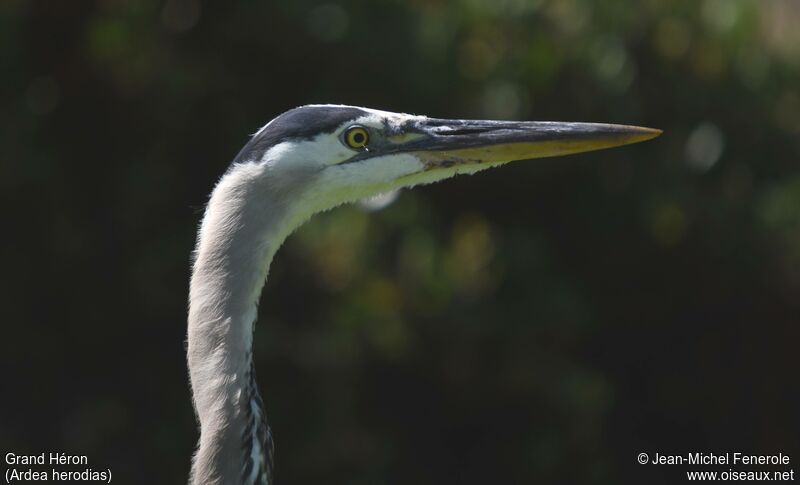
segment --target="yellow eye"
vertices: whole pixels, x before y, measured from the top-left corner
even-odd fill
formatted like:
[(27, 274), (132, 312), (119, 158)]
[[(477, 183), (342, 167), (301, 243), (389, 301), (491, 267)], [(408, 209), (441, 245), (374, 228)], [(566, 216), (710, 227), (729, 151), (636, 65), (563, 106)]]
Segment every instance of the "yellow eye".
[(359, 126), (355, 126), (350, 128), (345, 132), (344, 139), (347, 145), (352, 148), (356, 149), (365, 147), (369, 141), (369, 134), (365, 128)]

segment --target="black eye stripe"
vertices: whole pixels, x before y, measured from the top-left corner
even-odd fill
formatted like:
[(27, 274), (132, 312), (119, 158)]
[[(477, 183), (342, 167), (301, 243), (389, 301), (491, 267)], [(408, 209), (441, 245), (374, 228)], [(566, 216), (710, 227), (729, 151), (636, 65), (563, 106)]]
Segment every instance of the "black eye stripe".
[(233, 163), (254, 160), (259, 160), (268, 149), (284, 141), (295, 139), (308, 140), (322, 133), (335, 133), (343, 123), (352, 122), (370, 113), (360, 108), (333, 106), (305, 106), (290, 110), (278, 116), (258, 132), (240, 151), (234, 159)]

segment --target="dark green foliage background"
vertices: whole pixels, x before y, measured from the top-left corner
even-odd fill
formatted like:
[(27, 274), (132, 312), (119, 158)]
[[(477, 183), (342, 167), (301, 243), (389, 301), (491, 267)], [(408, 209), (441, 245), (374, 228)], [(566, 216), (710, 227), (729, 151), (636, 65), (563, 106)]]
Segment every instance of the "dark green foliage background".
[(797, 353), (800, 327), (800, 9), (794, 0), (621, 1), (555, 0), (272, 1), (116, 0), (85, 2), (5, 0), (0, 5), (0, 195), (3, 207), (0, 450), (22, 454), (55, 451), (86, 455), (95, 469), (111, 468), (116, 483), (184, 483), (196, 435), (184, 360), (185, 316), (190, 253), (206, 196), (248, 135), (281, 111), (305, 103), (337, 102), (445, 117), (578, 120), (641, 124), (666, 130), (659, 140), (610, 151), (512, 164), (502, 169), (403, 192), (395, 203), (378, 213), (351, 206), (315, 217), (279, 251), (264, 293), (256, 336), (257, 371), (277, 441), (277, 475), (279, 484), (678, 483), (684, 468), (636, 465), (636, 454), (706, 452), (784, 453), (800, 462), (800, 397)]

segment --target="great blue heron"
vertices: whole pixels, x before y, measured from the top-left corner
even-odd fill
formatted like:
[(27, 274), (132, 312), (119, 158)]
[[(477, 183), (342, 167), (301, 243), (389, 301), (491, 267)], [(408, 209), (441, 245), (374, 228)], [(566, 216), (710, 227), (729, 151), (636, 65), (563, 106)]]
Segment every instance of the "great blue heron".
[(587, 123), (447, 120), (340, 105), (309, 105), (291, 110), (270, 121), (250, 139), (212, 192), (199, 231), (190, 286), (188, 325), (188, 362), (195, 410), (200, 424), (200, 440), (193, 462), (190, 482), (195, 485), (272, 484), (273, 441), (255, 379), (252, 342), (258, 300), (273, 256), (286, 237), (312, 215), (344, 203), (394, 189), (439, 181), (460, 174), (468, 174), (516, 160), (562, 155), (639, 142), (659, 135), (659, 130), (630, 126)]

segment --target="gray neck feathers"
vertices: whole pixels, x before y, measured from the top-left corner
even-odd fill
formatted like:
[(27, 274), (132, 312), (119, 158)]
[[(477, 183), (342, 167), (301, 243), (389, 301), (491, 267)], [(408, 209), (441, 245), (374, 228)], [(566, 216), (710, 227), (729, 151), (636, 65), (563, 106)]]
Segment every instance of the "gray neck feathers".
[(276, 186), (265, 176), (263, 164), (237, 164), (222, 178), (211, 196), (199, 233), (190, 287), (187, 354), (195, 408), (200, 425), (199, 446), (193, 462), (190, 484), (196, 485), (271, 484), (272, 439), (256, 384), (252, 356), (252, 340), (258, 301), (272, 257), (292, 227), (291, 207), (281, 201), (292, 200), (291, 194), (302, 189), (298, 186)]

